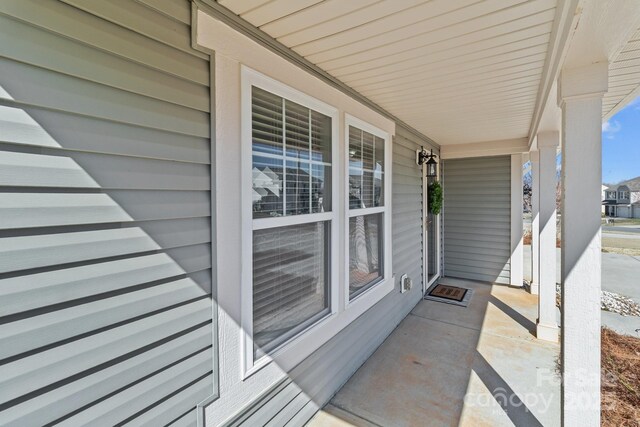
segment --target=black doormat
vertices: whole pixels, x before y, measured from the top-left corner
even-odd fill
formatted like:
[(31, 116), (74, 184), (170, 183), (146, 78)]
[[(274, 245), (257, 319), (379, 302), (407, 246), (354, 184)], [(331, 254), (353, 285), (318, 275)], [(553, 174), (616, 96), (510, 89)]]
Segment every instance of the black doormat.
[(450, 285), (439, 284), (435, 284), (428, 289), (424, 299), (432, 300), (445, 303), (457, 305), (465, 307), (469, 304), (473, 290)]

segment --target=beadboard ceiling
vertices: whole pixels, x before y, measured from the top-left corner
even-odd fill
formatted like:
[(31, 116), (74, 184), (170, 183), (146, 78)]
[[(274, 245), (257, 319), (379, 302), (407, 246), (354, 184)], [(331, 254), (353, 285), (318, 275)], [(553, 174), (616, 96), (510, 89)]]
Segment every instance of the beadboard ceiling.
[[(559, 0), (226, 0), (218, 0), (219, 3), (432, 139), (441, 145), (508, 140), (530, 137), (542, 93), (550, 91), (543, 81), (550, 65), (550, 45), (556, 35), (560, 12)], [(603, 118), (607, 119), (640, 95), (640, 28), (614, 58), (610, 56), (609, 89), (603, 100)]]
[(528, 137), (544, 70), (556, 13), (556, 0), (384, 0), (380, 1), (364, 0), (218, 0), (221, 4), (434, 140), (442, 145), (488, 141)]
[(615, 60), (610, 63), (609, 70), (609, 91), (605, 95), (603, 101), (603, 117), (608, 118), (614, 114), (630, 102), (640, 95), (640, 29), (638, 29), (627, 43)]

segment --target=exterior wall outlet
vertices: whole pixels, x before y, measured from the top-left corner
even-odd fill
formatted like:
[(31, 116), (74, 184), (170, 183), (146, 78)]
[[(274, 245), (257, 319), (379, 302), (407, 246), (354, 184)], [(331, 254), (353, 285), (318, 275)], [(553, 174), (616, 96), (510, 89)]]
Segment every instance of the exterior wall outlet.
[(401, 289), (401, 293), (404, 293), (412, 289), (413, 284), (412, 279), (407, 276), (407, 274), (403, 274), (400, 279)]

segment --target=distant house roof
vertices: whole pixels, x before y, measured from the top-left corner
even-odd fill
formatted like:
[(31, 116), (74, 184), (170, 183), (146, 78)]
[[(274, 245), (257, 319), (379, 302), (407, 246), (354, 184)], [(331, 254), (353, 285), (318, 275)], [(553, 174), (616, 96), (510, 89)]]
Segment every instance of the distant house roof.
[(630, 191), (640, 191), (640, 175), (639, 177), (633, 178), (629, 180), (623, 181), (617, 184), (613, 184), (608, 187), (607, 190), (617, 190), (619, 187), (624, 186), (628, 187)]

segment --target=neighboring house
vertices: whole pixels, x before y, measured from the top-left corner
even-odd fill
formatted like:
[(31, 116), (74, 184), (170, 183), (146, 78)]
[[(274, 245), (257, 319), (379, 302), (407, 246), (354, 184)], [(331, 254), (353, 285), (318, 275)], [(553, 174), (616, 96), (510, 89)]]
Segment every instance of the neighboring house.
[(608, 186), (604, 190), (603, 207), (605, 215), (613, 217), (628, 218), (640, 218), (640, 176), (617, 184)]
[[(524, 153), (535, 154), (533, 203), (541, 219), (533, 238), (540, 256), (539, 317), (534, 329), (538, 339), (556, 341), (556, 154), (563, 150), (563, 276), (562, 320), (563, 426), (597, 426), (600, 418), (600, 240), (581, 238), (597, 231), (600, 221), (601, 122), (623, 107), (640, 86), (640, 70), (618, 70), (639, 59), (640, 5), (636, 0), (431, 1), (135, 0), (0, 0), (0, 412), (0, 425), (302, 426), (339, 390), (442, 276), (523, 287), (522, 163)], [(441, 179), (444, 195), (442, 214), (427, 213), (428, 180)], [(415, 161), (432, 152), (440, 169), (427, 179), (425, 165)], [(480, 350), (454, 336), (446, 345), (461, 346), (461, 358)], [(430, 354), (422, 354), (425, 364), (403, 359), (406, 376), (428, 365)], [(495, 297), (491, 308), (513, 317), (517, 312)], [(496, 374), (480, 366), (492, 386), (509, 388)], [(443, 380), (470, 377), (470, 372), (441, 372)], [(430, 412), (452, 403), (424, 402)], [(594, 400), (586, 407), (576, 404), (586, 397)]]

